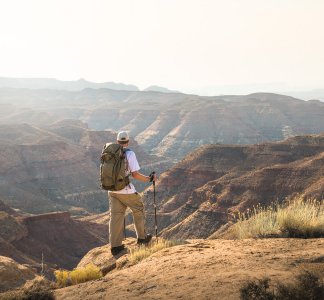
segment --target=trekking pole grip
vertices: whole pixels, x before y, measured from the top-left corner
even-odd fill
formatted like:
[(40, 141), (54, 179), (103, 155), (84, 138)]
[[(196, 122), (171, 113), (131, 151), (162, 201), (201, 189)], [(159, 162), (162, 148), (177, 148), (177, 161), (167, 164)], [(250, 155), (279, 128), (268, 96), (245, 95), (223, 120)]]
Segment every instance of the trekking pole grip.
[(154, 171), (152, 172), (151, 172), (149, 176), (150, 178), (150, 182), (153, 182), (153, 185), (155, 185), (154, 174), (155, 176), (155, 171)]

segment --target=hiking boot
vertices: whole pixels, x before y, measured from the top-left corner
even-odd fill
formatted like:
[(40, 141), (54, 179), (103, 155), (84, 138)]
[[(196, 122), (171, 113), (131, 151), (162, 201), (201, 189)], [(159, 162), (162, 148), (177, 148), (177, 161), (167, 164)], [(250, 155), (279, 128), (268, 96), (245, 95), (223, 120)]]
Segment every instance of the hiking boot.
[(122, 246), (112, 247), (111, 250), (111, 254), (114, 256), (118, 255), (119, 253), (126, 249), (124, 245), (120, 245)]
[(143, 239), (137, 239), (137, 244), (142, 245), (146, 245), (151, 241), (152, 237), (152, 236), (151, 234), (147, 234), (145, 238)]

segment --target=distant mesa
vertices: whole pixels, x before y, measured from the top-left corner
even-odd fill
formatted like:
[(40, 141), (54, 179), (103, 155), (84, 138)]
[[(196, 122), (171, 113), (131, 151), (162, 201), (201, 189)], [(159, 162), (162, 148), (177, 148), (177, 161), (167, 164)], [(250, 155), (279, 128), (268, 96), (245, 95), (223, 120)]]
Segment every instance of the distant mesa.
[(153, 86), (150, 86), (143, 90), (144, 91), (151, 91), (155, 92), (168, 93), (180, 93), (179, 91), (167, 89), (167, 88), (155, 85), (151, 85)]
[(87, 88), (96, 89), (106, 88), (107, 89), (118, 90), (137, 91), (139, 90), (137, 86), (128, 84), (121, 83), (109, 82), (97, 83), (88, 81), (82, 78), (76, 81), (63, 81), (52, 78), (16, 78), (0, 77), (0, 88), (17, 88), (40, 89), (53, 89), (58, 90), (79, 91)]

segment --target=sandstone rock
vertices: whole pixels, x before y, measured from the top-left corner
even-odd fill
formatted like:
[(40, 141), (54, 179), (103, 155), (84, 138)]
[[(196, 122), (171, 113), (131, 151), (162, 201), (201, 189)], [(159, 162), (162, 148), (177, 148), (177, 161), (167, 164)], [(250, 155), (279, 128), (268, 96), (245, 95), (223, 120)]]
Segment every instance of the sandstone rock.
[(116, 268), (116, 261), (115, 257), (111, 255), (110, 250), (110, 245), (106, 245), (104, 246), (95, 248), (89, 251), (81, 260), (77, 266), (77, 268), (83, 268), (87, 266), (88, 264), (92, 264), (100, 268), (100, 269), (103, 274), (104, 275)]
[(294, 277), (302, 271), (306, 270), (313, 271), (317, 270), (320, 280), (324, 279), (323, 267), (324, 239), (247, 239), (238, 241), (228, 240), (193, 240), (186, 244), (161, 250), (136, 265), (109, 273), (103, 279), (55, 290), (56, 300), (66, 300), (121, 299), (166, 299), (221, 299), (236, 300), (240, 298), (240, 288), (245, 281), (260, 279), (267, 277), (276, 282), (285, 283), (291, 283)]
[(12, 259), (4, 256), (0, 256), (0, 292), (6, 291), (12, 289), (19, 287), (26, 283), (26, 281), (35, 278), (36, 274), (29, 268), (20, 264), (19, 264)]
[[(129, 253), (129, 249), (127, 249), (116, 256), (113, 256), (110, 251), (110, 244), (108, 244), (103, 246), (95, 248), (89, 251), (81, 260), (77, 266), (77, 268), (85, 268), (88, 264), (92, 264), (100, 268), (104, 276), (105, 275), (117, 267), (121, 264), (124, 264), (125, 257)], [(127, 239), (124, 243), (127, 248), (133, 247), (135, 243), (135, 239)]]

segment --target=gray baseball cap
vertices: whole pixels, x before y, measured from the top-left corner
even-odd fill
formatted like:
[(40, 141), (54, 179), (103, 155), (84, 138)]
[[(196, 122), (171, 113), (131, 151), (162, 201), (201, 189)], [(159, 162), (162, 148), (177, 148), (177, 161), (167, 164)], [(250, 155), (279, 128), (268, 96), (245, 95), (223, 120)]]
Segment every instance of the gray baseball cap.
[(127, 132), (125, 131), (120, 131), (117, 136), (117, 141), (127, 141), (129, 140), (129, 136)]

